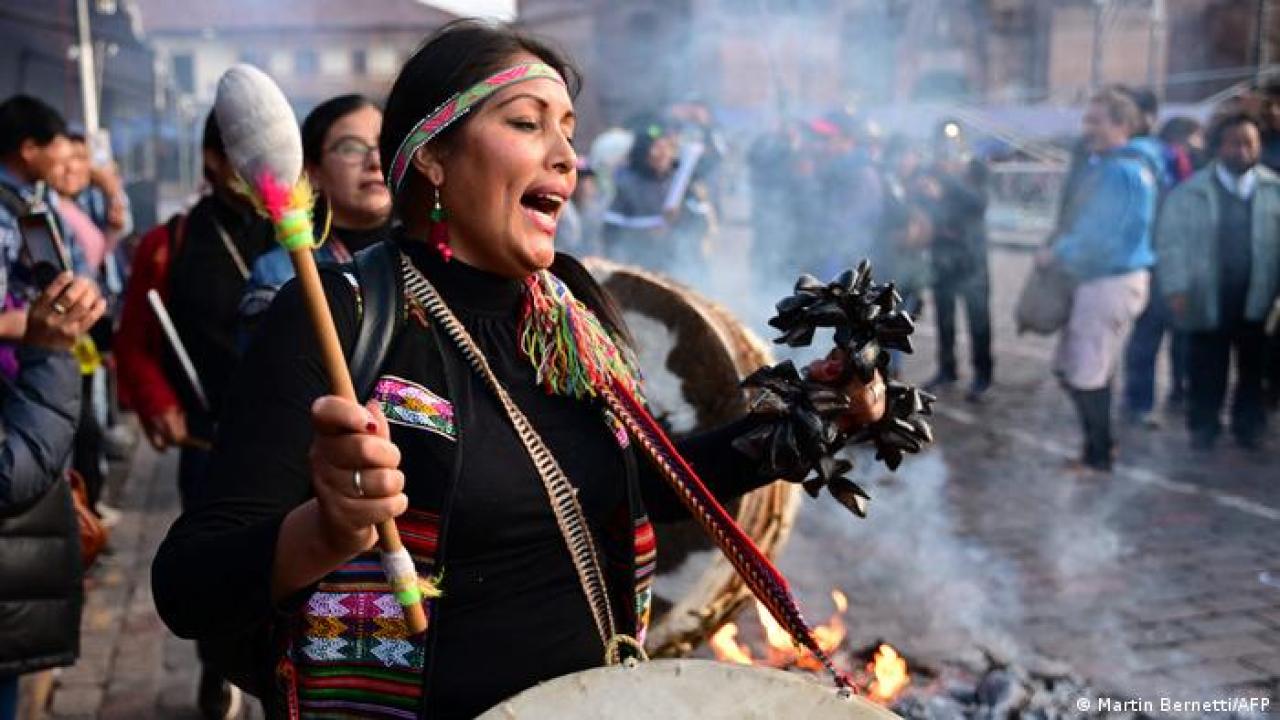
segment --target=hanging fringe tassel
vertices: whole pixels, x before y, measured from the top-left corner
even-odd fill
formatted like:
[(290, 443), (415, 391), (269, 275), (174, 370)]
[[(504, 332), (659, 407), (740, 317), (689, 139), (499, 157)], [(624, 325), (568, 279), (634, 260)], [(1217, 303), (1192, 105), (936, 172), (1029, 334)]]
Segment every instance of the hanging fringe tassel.
[(732, 518), (679, 453), (669, 438), (628, 387), (615, 383), (600, 393), (610, 410), (623, 422), (685, 506), (729, 560), (754, 594), (797, 644), (807, 648), (831, 674), (836, 685), (845, 692), (852, 692), (853, 684), (847, 675), (839, 671), (814, 637), (790, 591), (787, 581)]
[(572, 294), (564, 283), (547, 271), (542, 271), (526, 279), (527, 297), (521, 322), (521, 349), (535, 367), (538, 382), (547, 392), (581, 399), (597, 397), (599, 389), (619, 383), (633, 394), (637, 393), (638, 373), (634, 363), (620, 348), (596, 316)]

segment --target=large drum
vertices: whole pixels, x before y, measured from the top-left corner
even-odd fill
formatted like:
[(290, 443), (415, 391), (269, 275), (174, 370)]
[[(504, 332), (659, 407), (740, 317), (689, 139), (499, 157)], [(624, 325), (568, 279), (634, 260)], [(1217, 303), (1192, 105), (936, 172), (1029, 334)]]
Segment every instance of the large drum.
[(681, 659), (646, 662), (631, 667), (617, 666), (599, 668), (558, 678), (534, 687), (502, 703), (480, 716), (477, 720), (638, 720), (642, 719), (683, 720), (775, 720), (787, 717), (808, 720), (895, 720), (899, 716), (860, 697), (841, 697), (830, 684), (822, 684), (813, 678), (772, 669), (719, 663), (705, 660)]
[[(742, 377), (772, 361), (766, 345), (724, 309), (680, 284), (643, 270), (593, 258), (586, 265), (622, 309), (633, 338), (644, 377), (646, 395), (655, 416), (676, 436), (736, 419), (746, 412), (747, 398), (738, 385)], [(652, 621), (646, 643), (649, 653), (654, 656), (684, 656), (704, 641), (748, 599), (750, 592), (727, 561), (694, 521), (657, 525), (658, 565)], [(789, 483), (776, 483), (745, 496), (728, 509), (766, 555), (778, 554), (789, 533), (800, 500), (797, 486)]]

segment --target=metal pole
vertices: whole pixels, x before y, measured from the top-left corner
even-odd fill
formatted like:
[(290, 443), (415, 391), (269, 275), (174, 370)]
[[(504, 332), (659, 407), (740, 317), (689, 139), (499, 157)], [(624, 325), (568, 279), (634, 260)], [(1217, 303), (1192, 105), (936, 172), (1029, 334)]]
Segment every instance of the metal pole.
[(1270, 0), (1258, 0), (1257, 9), (1255, 41), (1255, 55), (1256, 63), (1255, 84), (1261, 87), (1264, 83), (1267, 68), (1270, 63), (1270, 30), (1271, 8)]
[(1101, 77), (1103, 53), (1104, 11), (1109, 0), (1094, 0), (1093, 39), (1090, 75), (1090, 93), (1096, 91), (1101, 84)]
[(1150, 34), (1148, 51), (1147, 84), (1158, 99), (1163, 99), (1165, 92), (1163, 77), (1167, 73), (1163, 73), (1166, 23), (1167, 13), (1165, 0), (1151, 0)]
[(83, 119), (86, 135), (92, 137), (99, 130), (99, 113), (97, 100), (94, 49), (91, 38), (89, 19), (90, 18), (88, 0), (77, 0), (78, 48), (78, 56), (80, 71), (80, 82), (82, 99)]

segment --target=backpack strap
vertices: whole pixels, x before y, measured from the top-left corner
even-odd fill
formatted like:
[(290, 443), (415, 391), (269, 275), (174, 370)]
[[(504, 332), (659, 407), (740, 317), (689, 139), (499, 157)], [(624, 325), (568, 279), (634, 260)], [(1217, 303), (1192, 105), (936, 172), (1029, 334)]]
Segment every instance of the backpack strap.
[(31, 204), (24, 199), (16, 192), (4, 183), (0, 183), (0, 204), (7, 208), (15, 218), (19, 218), (27, 214), (31, 211)]
[(380, 371), (401, 323), (405, 308), (403, 282), (399, 269), (399, 247), (394, 241), (384, 240), (355, 253), (353, 264), (359, 286), (360, 312), (359, 326), (350, 361), (351, 374), (357, 397), (364, 403), (371, 396)]

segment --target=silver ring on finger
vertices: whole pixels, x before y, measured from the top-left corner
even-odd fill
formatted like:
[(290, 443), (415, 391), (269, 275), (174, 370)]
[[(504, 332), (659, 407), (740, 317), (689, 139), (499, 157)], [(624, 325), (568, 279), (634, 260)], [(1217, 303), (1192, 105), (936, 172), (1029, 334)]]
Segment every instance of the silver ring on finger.
[(360, 470), (354, 470), (352, 482), (357, 496), (360, 497), (364, 497), (365, 493), (362, 486), (362, 476)]
[(61, 303), (56, 302), (52, 303), (52, 311), (59, 315), (66, 314), (67, 310)]

